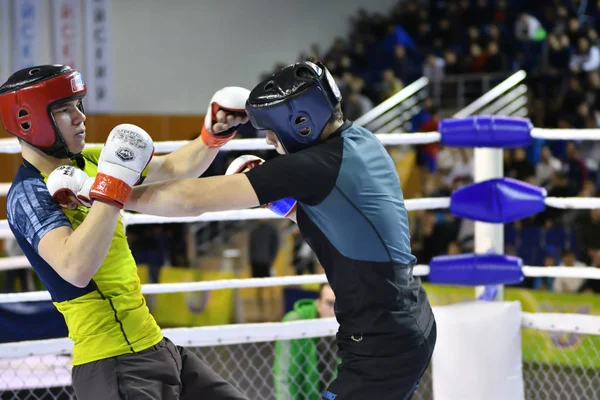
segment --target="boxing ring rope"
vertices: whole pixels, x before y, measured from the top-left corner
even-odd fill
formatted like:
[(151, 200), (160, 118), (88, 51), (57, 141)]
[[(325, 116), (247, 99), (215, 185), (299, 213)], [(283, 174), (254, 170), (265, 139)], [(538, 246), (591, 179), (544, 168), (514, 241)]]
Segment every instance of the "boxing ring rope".
[[(530, 133), (533, 138), (537, 139), (560, 140), (600, 140), (600, 129), (557, 129), (533, 128)], [(433, 132), (411, 133), (375, 133), (375, 135), (383, 145), (396, 145), (427, 144), (441, 141), (441, 134), (438, 130)], [(272, 146), (267, 144), (264, 139), (237, 139), (229, 142), (221, 149), (225, 151), (260, 150), (273, 150)], [(190, 142), (186, 140), (179, 140), (175, 141), (167, 141), (155, 142), (155, 154), (170, 153)], [(9, 154), (19, 154), (21, 149), (17, 139), (13, 138), (0, 139), (0, 153)], [(85, 147), (102, 147), (104, 143), (88, 143)]]
[[(261, 278), (250, 278), (217, 280), (193, 282), (146, 284), (142, 285), (142, 294), (180, 293), (229, 289), (303, 285), (310, 284), (318, 284), (327, 282), (327, 277), (323, 274), (307, 275)], [(525, 277), (551, 277), (555, 278), (562, 277), (600, 280), (600, 269), (584, 267), (558, 267), (522, 266)], [(36, 291), (35, 292), (13, 293), (0, 293), (0, 304), (45, 301), (52, 300), (48, 291)], [(429, 265), (416, 265), (413, 272), (415, 276), (427, 276), (430, 271)]]
[[(339, 326), (335, 318), (324, 318), (310, 320), (268, 323), (255, 323), (187, 328), (179, 328), (163, 329), (163, 333), (177, 344), (189, 347), (207, 347), (238, 343), (253, 343), (274, 340), (285, 340), (331, 336), (335, 335)], [(597, 317), (587, 315), (547, 313), (541, 314), (523, 313), (522, 327), (551, 331), (573, 331), (584, 334), (600, 335), (600, 328), (595, 320)], [(32, 355), (45, 355), (70, 354), (72, 347), (72, 341), (67, 338), (0, 344), (0, 359), (20, 358)]]

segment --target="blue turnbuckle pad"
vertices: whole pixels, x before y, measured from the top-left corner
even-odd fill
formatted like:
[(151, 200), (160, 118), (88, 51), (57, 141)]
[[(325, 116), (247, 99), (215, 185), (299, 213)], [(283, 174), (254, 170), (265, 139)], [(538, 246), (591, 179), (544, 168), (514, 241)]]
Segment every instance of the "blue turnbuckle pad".
[(522, 270), (522, 261), (519, 257), (496, 254), (463, 254), (465, 255), (442, 256), (434, 257), (430, 263), (430, 267), (429, 280), (433, 283), (468, 286), (517, 284), (523, 281), (524, 277)]
[(498, 178), (472, 184), (461, 188), (453, 192), (451, 196), (450, 211), (455, 216), (483, 222), (496, 223), (507, 223), (528, 217), (545, 210), (545, 200), (547, 193), (545, 189), (517, 180), (509, 178)]
[(448, 146), (457, 147), (469, 147), (507, 148), (524, 147), (529, 146), (532, 142), (531, 132), (533, 125), (529, 119), (517, 117), (499, 116), (473, 116), (464, 118), (452, 118), (444, 119), (439, 122), (438, 129), (441, 135), (441, 143)]

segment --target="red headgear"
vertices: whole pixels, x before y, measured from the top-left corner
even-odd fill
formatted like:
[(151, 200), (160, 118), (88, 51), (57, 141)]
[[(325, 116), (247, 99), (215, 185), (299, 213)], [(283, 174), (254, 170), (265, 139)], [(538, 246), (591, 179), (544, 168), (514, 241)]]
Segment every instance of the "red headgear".
[(50, 110), (52, 106), (69, 101), (82, 99), (87, 91), (83, 78), (79, 72), (67, 66), (59, 65), (43, 65), (20, 70), (13, 74), (8, 79), (0, 88), (0, 118), (7, 131), (49, 155), (59, 158), (67, 158), (72, 156), (59, 131)]

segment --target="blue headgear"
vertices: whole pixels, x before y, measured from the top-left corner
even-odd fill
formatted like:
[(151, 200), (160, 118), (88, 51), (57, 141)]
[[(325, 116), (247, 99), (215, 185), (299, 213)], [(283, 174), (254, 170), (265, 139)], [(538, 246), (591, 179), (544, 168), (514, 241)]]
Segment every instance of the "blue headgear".
[(275, 73), (259, 84), (252, 90), (246, 103), (246, 110), (253, 126), (259, 130), (270, 130), (275, 133), (287, 153), (293, 153), (310, 146), (319, 138), (341, 100), (341, 94), (333, 78), (323, 64), (304, 61), (290, 65)]

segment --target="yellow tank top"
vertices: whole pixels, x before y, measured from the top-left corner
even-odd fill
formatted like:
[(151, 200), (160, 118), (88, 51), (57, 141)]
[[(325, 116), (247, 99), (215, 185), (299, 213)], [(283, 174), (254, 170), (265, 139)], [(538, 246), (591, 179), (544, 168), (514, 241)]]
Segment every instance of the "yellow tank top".
[[(129, 248), (122, 219), (119, 217), (113, 239), (105, 260), (93, 277), (97, 290), (72, 300), (53, 303), (64, 316), (68, 329), (70, 338), (74, 341), (73, 356), (73, 365), (78, 365), (124, 354), (141, 351), (160, 342), (162, 335), (160, 328), (151, 314), (141, 292), (141, 286), (137, 271), (137, 266)], [(86, 161), (84, 171), (93, 178), (97, 173), (97, 164), (101, 148), (89, 148), (82, 152)], [(74, 230), (82, 223), (89, 211), (86, 207), (81, 206), (73, 210), (63, 209)], [(142, 175), (147, 174), (147, 168)]]

